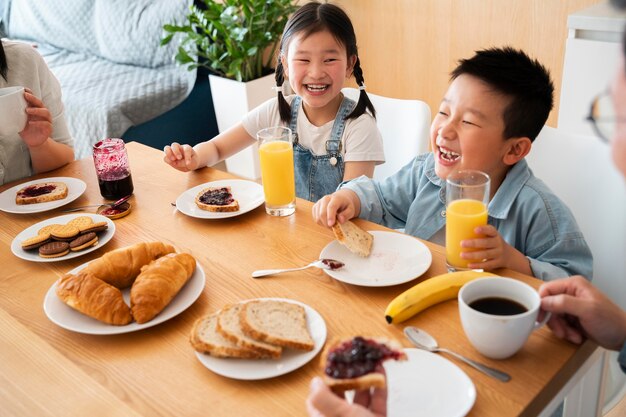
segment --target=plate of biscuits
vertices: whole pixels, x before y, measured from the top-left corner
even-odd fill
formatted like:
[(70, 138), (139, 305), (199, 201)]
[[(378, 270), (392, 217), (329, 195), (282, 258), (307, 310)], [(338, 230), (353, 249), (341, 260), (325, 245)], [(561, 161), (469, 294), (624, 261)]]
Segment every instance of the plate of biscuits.
[(6, 190), (0, 194), (0, 210), (10, 213), (18, 214), (37, 213), (54, 209), (74, 201), (84, 193), (86, 189), (86, 183), (80, 179), (69, 177), (48, 177), (19, 184)]
[(176, 208), (184, 214), (193, 217), (205, 219), (223, 219), (238, 216), (248, 212), (260, 206), (264, 201), (263, 186), (253, 181), (233, 179), (208, 182), (187, 190), (176, 199)]
[(98, 335), (122, 334), (141, 330), (160, 324), (183, 312), (197, 300), (205, 287), (205, 275), (203, 269), (193, 256), (187, 253), (177, 253), (174, 247), (166, 243), (157, 242), (144, 242), (110, 251), (92, 261), (83, 264), (65, 274), (52, 285), (46, 294), (43, 306), (45, 313), (50, 320), (62, 328), (80, 333)]
[(33, 225), (25, 229), (14, 238), (11, 244), (11, 249), (14, 255), (24, 260), (36, 262), (51, 262), (62, 261), (78, 257), (96, 250), (103, 246), (111, 240), (115, 232), (115, 225), (112, 220), (98, 214), (69, 214), (48, 219)]
[(197, 319), (191, 331), (190, 341), (200, 362), (207, 368), (218, 375), (241, 380), (259, 380), (283, 375), (301, 367), (313, 359), (322, 348), (326, 340), (327, 332), (326, 325), (321, 315), (308, 305), (294, 300), (281, 298), (259, 298), (224, 306), (219, 310)]

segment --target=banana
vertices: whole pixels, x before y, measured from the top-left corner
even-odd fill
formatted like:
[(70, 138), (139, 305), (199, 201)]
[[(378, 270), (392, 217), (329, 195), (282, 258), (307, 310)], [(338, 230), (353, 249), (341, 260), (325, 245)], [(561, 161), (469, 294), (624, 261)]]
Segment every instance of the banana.
[(440, 302), (456, 298), (461, 287), (466, 283), (480, 277), (491, 276), (495, 274), (484, 272), (479, 272), (470, 270), (442, 274), (423, 281), (417, 284), (399, 295), (388, 304), (385, 313), (385, 319), (390, 324), (394, 324), (402, 322), (429, 307)]

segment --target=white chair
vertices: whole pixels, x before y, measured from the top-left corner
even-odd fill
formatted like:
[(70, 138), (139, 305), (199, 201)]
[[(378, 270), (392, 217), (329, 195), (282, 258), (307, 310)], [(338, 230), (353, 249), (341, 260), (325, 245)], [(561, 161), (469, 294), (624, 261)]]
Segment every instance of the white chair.
[[(626, 269), (626, 182), (614, 165), (610, 153), (610, 147), (604, 144), (597, 137), (576, 135), (545, 126), (534, 143), (531, 152), (526, 158), (535, 175), (545, 182), (571, 209), (591, 249), (594, 259), (594, 272), (593, 283), (624, 309), (626, 309), (626, 281), (623, 276)], [(606, 354), (608, 371), (604, 373), (604, 411), (608, 411), (623, 396), (626, 389), (626, 378), (621, 371), (616, 361), (617, 353)], [(565, 404), (564, 416), (589, 416), (597, 414), (588, 412), (582, 414), (574, 412), (584, 406), (584, 401), (579, 401), (572, 410), (570, 399), (574, 400), (570, 394)]]
[[(429, 132), (431, 120), (431, 114), (429, 106), (425, 102), (418, 100), (409, 100), (390, 98), (377, 95), (368, 92), (369, 97), (376, 110), (377, 125), (382, 134), (386, 162), (376, 167), (374, 174), (374, 179), (381, 180), (393, 174), (419, 154), (429, 151)], [(341, 91), (349, 98), (358, 101), (359, 90), (352, 88), (345, 88)]]

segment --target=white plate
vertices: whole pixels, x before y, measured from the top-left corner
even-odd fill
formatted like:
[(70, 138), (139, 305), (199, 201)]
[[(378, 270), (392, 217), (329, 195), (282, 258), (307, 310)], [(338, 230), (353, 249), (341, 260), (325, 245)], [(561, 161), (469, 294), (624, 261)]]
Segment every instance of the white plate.
[(323, 270), (329, 275), (337, 280), (356, 285), (373, 287), (397, 285), (410, 281), (418, 277), (428, 270), (432, 261), (432, 255), (427, 246), (414, 237), (401, 233), (382, 231), (369, 231), (374, 237), (372, 249), (369, 257), (364, 258), (352, 253), (343, 245), (336, 240), (329, 243), (321, 252), (320, 258), (329, 258), (341, 261), (346, 266), (335, 270)]
[[(52, 285), (45, 297), (43, 307), (47, 316), (52, 322), (65, 329), (80, 333), (98, 335), (107, 335), (127, 333), (145, 329), (162, 323), (181, 313), (194, 303), (203, 291), (205, 284), (205, 274), (200, 264), (196, 261), (196, 268), (189, 280), (172, 301), (166, 306), (164, 310), (153, 319), (143, 324), (139, 324), (135, 322), (122, 326), (111, 325), (97, 320), (85, 315), (70, 307), (60, 300), (56, 294), (57, 281)], [(125, 301), (129, 305), (130, 295), (130, 287), (122, 291)], [(88, 262), (68, 272), (74, 274), (87, 266)]]
[[(96, 250), (103, 246), (111, 240), (116, 230), (115, 224), (109, 219), (101, 215), (80, 213), (81, 214), (69, 214), (48, 219), (35, 224), (25, 229), (14, 238), (11, 244), (11, 249), (14, 255), (24, 260), (36, 262), (52, 262), (63, 261), (74, 258), (79, 257)], [(92, 218), (94, 222), (100, 222), (105, 221), (108, 225), (107, 230), (97, 233), (99, 242), (95, 245), (83, 250), (74, 252), (72, 251), (66, 255), (60, 257), (50, 258), (39, 257), (37, 249), (29, 250), (22, 249), (21, 242), (25, 240), (36, 236), (39, 229), (51, 224), (65, 224), (75, 218), (81, 216), (87, 216)]]
[(408, 357), (408, 361), (386, 361), (384, 365), (388, 382), (388, 415), (396, 417), (462, 417), (469, 413), (476, 399), (476, 390), (472, 381), (458, 366), (441, 356), (433, 353), (408, 347), (405, 351)]
[(314, 341), (314, 349), (308, 352), (285, 348), (279, 359), (253, 359), (217, 358), (203, 353), (195, 352), (201, 363), (210, 370), (217, 374), (234, 379), (247, 380), (255, 380), (271, 378), (288, 373), (304, 365), (314, 358), (321, 349), (326, 341), (327, 331), (324, 320), (318, 312), (309, 306), (295, 300), (279, 298), (262, 298), (289, 302), (300, 305), (305, 308), (308, 329)]
[[(69, 177), (50, 177), (48, 178), (43, 178), (19, 184), (0, 193), (0, 210), (10, 213), (22, 214), (29, 213), (36, 213), (51, 210), (60, 207), (73, 201), (82, 195), (86, 189), (86, 183), (80, 179)], [(23, 205), (16, 204), (15, 200), (17, 192), (22, 188), (30, 185), (44, 182), (62, 182), (66, 184), (68, 188), (68, 195), (62, 199), (49, 202)]]
[[(186, 191), (179, 196), (176, 201), (176, 206), (182, 213), (192, 217), (207, 219), (220, 219), (234, 217), (249, 212), (264, 203), (264, 194), (262, 186), (256, 182), (245, 180), (230, 179), (228, 180), (222, 180), (201, 184)], [(212, 212), (200, 209), (195, 202), (195, 198), (202, 189), (210, 187), (225, 187), (230, 185), (233, 196), (239, 203), (239, 210), (235, 212)]]

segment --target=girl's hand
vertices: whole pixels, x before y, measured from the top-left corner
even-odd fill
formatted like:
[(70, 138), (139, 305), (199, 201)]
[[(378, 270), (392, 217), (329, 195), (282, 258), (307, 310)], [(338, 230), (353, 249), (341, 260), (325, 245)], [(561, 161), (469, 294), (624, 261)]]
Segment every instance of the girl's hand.
[(358, 197), (354, 192), (344, 189), (323, 197), (315, 203), (312, 209), (312, 215), (314, 220), (320, 225), (326, 227), (330, 227), (334, 225), (336, 221), (342, 223), (358, 215), (358, 211), (360, 211), (360, 206)]
[(461, 249), (472, 249), (472, 251), (461, 251), (461, 258), (472, 261), (467, 266), (471, 269), (479, 269), (490, 270), (503, 267), (508, 267), (511, 254), (511, 249), (516, 250), (509, 245), (502, 238), (495, 227), (490, 224), (485, 226), (480, 226), (474, 229), (475, 233), (483, 236), (482, 238), (463, 240), (461, 243)]
[(175, 142), (169, 146), (165, 146), (164, 150), (165, 154), (164, 158), (164, 162), (183, 172), (191, 171), (197, 169), (199, 164), (197, 152), (189, 145), (181, 145)]
[(30, 149), (38, 147), (46, 142), (52, 133), (52, 117), (50, 112), (45, 106), (41, 100), (32, 94), (32, 90), (25, 88), (24, 97), (27, 103), (26, 114), (27, 112), (27, 122), (24, 129), (18, 134)]

